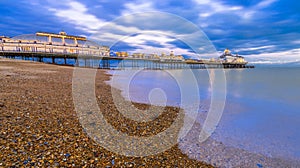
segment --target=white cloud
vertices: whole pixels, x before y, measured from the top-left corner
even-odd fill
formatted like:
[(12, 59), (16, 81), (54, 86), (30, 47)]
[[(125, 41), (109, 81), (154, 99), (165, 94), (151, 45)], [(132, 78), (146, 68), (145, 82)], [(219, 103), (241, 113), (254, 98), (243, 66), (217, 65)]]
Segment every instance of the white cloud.
[(262, 1), (255, 6), (258, 8), (264, 8), (268, 7), (272, 4), (278, 0), (264, 0)]
[(300, 40), (296, 40), (291, 42), (294, 44), (300, 44)]
[[(169, 43), (173, 41), (175, 41), (174, 37), (175, 35), (166, 34), (165, 32), (161, 31), (142, 31), (138, 34), (131, 36), (124, 37), (121, 41), (126, 43), (132, 47), (136, 48), (137, 49), (130, 50), (128, 51), (132, 53), (134, 52), (151, 53), (155, 53), (159, 54), (163, 52), (168, 54), (171, 50), (175, 51), (180, 51), (180, 49), (176, 46)], [(155, 43), (161, 46), (161, 47), (152, 46), (146, 45), (149, 43), (147, 42)], [(176, 53), (179, 54), (184, 54), (182, 53)]]
[(100, 19), (93, 15), (88, 13), (88, 8), (84, 5), (81, 3), (74, 1), (69, 1), (65, 4), (69, 7), (67, 9), (61, 8), (62, 9), (54, 8), (49, 8), (48, 10), (54, 13), (54, 15), (63, 20), (66, 22), (74, 24), (78, 27), (86, 30), (90, 32), (90, 31), (99, 29), (99, 28), (105, 24), (105, 21)]
[(242, 18), (246, 20), (249, 20), (255, 17), (255, 16), (259, 16), (260, 14), (260, 17), (264, 15), (265, 15), (266, 18), (267, 14), (262, 12), (262, 9), (268, 7), (272, 4), (276, 2), (278, 0), (264, 0), (255, 5), (251, 7), (244, 9), (244, 12), (242, 12), (238, 15)]
[(121, 15), (126, 15), (134, 13), (140, 13), (152, 11), (155, 11), (155, 7), (154, 9), (153, 4), (151, 1), (139, 1), (135, 2), (131, 2), (124, 4), (125, 9), (121, 12), (123, 14)]
[(255, 51), (264, 49), (268, 49), (275, 48), (275, 46), (273, 45), (269, 45), (265, 46), (255, 47), (244, 48), (236, 49), (235, 52), (250, 51)]
[(261, 14), (261, 9), (268, 7), (272, 4), (276, 2), (278, 0), (264, 0), (255, 5), (251, 7), (245, 8), (243, 6), (229, 5), (225, 4), (219, 0), (194, 0), (194, 1), (198, 6), (198, 11), (200, 11), (199, 16), (200, 18), (205, 19), (216, 14), (228, 14), (237, 16), (246, 21), (255, 18), (255, 16)]
[(221, 36), (227, 33), (229, 33), (222, 29), (210, 29), (206, 31), (215, 35), (220, 35)]
[(214, 13), (210, 13), (206, 12), (208, 13), (202, 13), (198, 14), (201, 15), (199, 16), (205, 18), (210, 16)]
[(205, 23), (200, 23), (200, 27), (203, 28), (205, 28), (209, 26), (209, 24)]
[(210, 0), (195, 0), (196, 3), (201, 4), (208, 4), (212, 1)]
[(34, 6), (36, 6), (41, 5), (35, 0), (27, 0), (26, 2), (31, 5)]
[(157, 31), (152, 31), (152, 33), (151, 33), (148, 31), (141, 34), (139, 34), (132, 37), (128, 38), (122, 41), (129, 43), (144, 44), (146, 44), (147, 41), (154, 42), (155, 42), (161, 45), (164, 45), (170, 42), (174, 41), (174, 39), (165, 35), (162, 35), (161, 32)]
[[(100, 18), (99, 18), (92, 14), (88, 13), (88, 8), (84, 4), (74, 1), (68, 1), (63, 5), (68, 7), (66, 8), (49, 8), (48, 10), (52, 12), (57, 17), (61, 20), (70, 24), (76, 25), (75, 26), (75, 28), (82, 30), (88, 33), (90, 33), (94, 35), (98, 33), (103, 30), (101, 28), (105, 27), (111, 29), (105, 31), (112, 32), (117, 32), (117, 34), (110, 34), (112, 40), (114, 38), (119, 38), (121, 37), (117, 35), (119, 34), (128, 34), (137, 32), (141, 31), (138, 28), (130, 26), (125, 26), (119, 25), (114, 22), (108, 22)], [(106, 38), (108, 39), (108, 35)]]
[(93, 40), (103, 42), (108, 42), (104, 45), (113, 45), (113, 43), (117, 42), (125, 38), (123, 35), (121, 35), (109, 32), (104, 32), (100, 34), (98, 32), (94, 34), (90, 37)]
[(223, 13), (229, 13), (237, 11), (239, 11), (243, 10), (243, 7), (241, 6), (234, 6), (226, 5), (220, 1), (214, 0), (194, 0), (195, 3), (199, 5), (200, 9), (200, 13), (199, 16), (205, 18), (216, 14)]
[(249, 55), (245, 55), (246, 60), (253, 63), (287, 63), (298, 62), (300, 59), (300, 48), (295, 48), (297, 49), (292, 49), (290, 50), (277, 52), (265, 53)]
[(252, 10), (248, 10), (250, 11), (246, 11), (237, 15), (241, 16), (240, 17), (246, 20), (249, 20), (253, 18), (253, 17), (256, 13), (256, 11)]

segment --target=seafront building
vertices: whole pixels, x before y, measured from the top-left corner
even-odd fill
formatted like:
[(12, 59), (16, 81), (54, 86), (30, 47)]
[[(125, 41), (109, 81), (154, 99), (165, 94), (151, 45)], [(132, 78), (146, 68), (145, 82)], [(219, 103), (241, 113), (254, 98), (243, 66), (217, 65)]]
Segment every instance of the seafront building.
[(11, 38), (2, 36), (0, 39), (0, 51), (6, 51), (29, 52), (35, 52), (52, 53), (75, 54), (87, 55), (98, 56), (109, 56), (110, 49), (106, 46), (102, 46), (95, 43), (87, 40), (86, 37), (68, 35), (63, 31), (58, 34), (43, 32), (38, 32), (33, 35), (26, 35), (18, 36)]
[(127, 52), (121, 51), (123, 52), (116, 52), (115, 56), (116, 55), (118, 57), (129, 58), (142, 59), (157, 60), (163, 62), (184, 62), (185, 60), (183, 56), (181, 55), (175, 55), (173, 51), (171, 51), (169, 55), (165, 54), (166, 53), (161, 53), (161, 55), (155, 54), (138, 53), (134, 53), (131, 55)]
[(161, 61), (165, 61), (178, 62), (184, 62), (185, 60), (183, 56), (181, 55), (175, 55), (173, 51), (171, 51), (170, 55), (165, 55), (164, 52), (161, 56)]

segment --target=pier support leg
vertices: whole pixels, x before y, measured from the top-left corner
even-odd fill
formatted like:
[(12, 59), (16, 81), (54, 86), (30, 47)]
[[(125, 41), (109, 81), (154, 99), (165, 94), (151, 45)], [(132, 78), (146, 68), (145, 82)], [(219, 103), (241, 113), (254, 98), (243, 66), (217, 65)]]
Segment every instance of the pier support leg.
[(52, 64), (55, 64), (55, 57), (52, 57)]
[(78, 58), (75, 58), (75, 66), (79, 66), (79, 63)]

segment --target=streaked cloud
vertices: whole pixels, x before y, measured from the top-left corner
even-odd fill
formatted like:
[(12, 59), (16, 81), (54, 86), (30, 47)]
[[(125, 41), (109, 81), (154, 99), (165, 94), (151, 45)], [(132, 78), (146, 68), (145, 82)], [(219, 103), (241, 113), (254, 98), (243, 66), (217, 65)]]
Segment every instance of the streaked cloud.
[(226, 5), (220, 1), (216, 0), (194, 0), (194, 2), (200, 6), (201, 10), (198, 11), (200, 11), (199, 16), (204, 18), (217, 14), (228, 13), (236, 11), (240, 11), (244, 9), (243, 8), (242, 6), (234, 6)]
[(139, 13), (146, 12), (155, 11), (155, 7), (154, 9), (153, 4), (151, 1), (142, 1), (132, 2), (132, 1), (124, 4), (125, 9), (123, 9), (121, 13), (123, 14), (121, 15), (126, 15), (134, 13)]
[(297, 49), (286, 50), (288, 51), (274, 52), (264, 53), (251, 55), (247, 55), (245, 56), (249, 62), (255, 63), (266, 64), (284, 64), (288, 63), (299, 62), (300, 60), (300, 48), (295, 48)]
[(296, 40), (291, 42), (294, 44), (300, 44), (300, 40)]
[(268, 7), (272, 4), (278, 0), (264, 0), (260, 2), (255, 6), (258, 8), (263, 8)]
[(88, 8), (83, 4), (76, 1), (67, 1), (69, 2), (65, 4), (69, 7), (65, 8), (59, 8), (61, 9), (55, 8), (51, 8), (51, 7), (48, 9), (49, 11), (54, 13), (54, 15), (58, 17), (63, 20), (63, 21), (68, 23), (75, 24), (77, 27), (89, 32), (92, 32), (98, 29), (104, 25), (105, 23), (105, 21), (101, 19), (100, 19), (93, 15), (88, 13)]
[(235, 50), (236, 52), (249, 51), (255, 51), (265, 49), (272, 49), (276, 47), (272, 45), (268, 45), (268, 46), (253, 47), (247, 48), (240, 48)]

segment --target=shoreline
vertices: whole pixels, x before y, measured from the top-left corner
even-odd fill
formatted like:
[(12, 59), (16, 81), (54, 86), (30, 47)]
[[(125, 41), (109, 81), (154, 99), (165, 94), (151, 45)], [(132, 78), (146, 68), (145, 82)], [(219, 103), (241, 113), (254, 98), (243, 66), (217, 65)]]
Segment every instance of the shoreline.
[[(128, 157), (108, 151), (102, 147), (86, 135), (79, 122), (74, 107), (72, 99), (72, 77), (73, 67), (67, 67), (55, 65), (33, 62), (14, 60), (0, 58), (1, 96), (0, 108), (1, 130), (0, 139), (1, 153), (0, 166), (67, 166), (78, 167), (86, 166), (119, 167), (151, 167), (156, 166), (165, 167), (170, 166), (187, 167), (212, 167), (202, 162), (191, 159), (186, 155), (181, 152), (177, 145), (160, 154), (142, 157)], [(101, 107), (105, 112), (104, 116), (114, 127), (121, 131), (133, 134), (131, 135), (147, 136), (155, 134), (167, 128), (172, 122), (172, 118), (176, 116), (176, 108), (168, 107), (166, 111), (147, 127), (146, 123), (138, 124), (123, 117), (113, 108), (113, 103), (106, 92), (112, 88), (104, 82), (109, 78), (105, 71), (107, 70), (97, 70), (96, 87), (97, 100)], [(141, 109), (146, 109), (148, 105), (136, 103), (134, 105)], [(137, 131), (137, 126), (142, 128)]]

